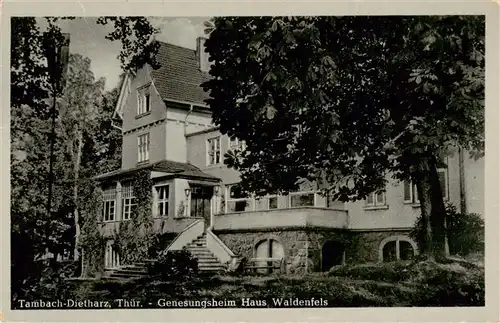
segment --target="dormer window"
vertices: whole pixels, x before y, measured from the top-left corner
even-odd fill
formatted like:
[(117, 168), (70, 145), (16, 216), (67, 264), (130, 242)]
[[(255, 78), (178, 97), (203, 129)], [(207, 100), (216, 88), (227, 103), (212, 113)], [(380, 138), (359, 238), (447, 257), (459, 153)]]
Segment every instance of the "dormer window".
[(138, 96), (137, 115), (139, 116), (147, 113), (150, 112), (150, 100), (151, 102), (150, 95), (150, 86), (149, 84), (147, 85), (142, 87), (138, 89)]

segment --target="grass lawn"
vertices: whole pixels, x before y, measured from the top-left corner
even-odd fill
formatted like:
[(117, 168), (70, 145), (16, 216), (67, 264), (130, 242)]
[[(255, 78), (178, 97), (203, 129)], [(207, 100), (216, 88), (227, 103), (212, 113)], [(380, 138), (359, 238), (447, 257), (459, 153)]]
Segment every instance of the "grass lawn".
[(235, 300), (237, 308), (241, 306), (241, 299), (248, 298), (259, 300), (267, 300), (263, 307), (272, 307), (274, 303), (273, 298), (298, 299), (308, 300), (312, 298), (322, 299), (328, 303), (319, 303), (329, 307), (394, 306), (484, 306), (484, 267), (470, 262), (458, 261), (444, 264), (426, 262), (374, 264), (336, 267), (327, 273), (316, 273), (302, 276), (196, 276), (188, 279), (166, 280), (150, 277), (134, 281), (105, 281), (65, 282), (59, 295), (82, 300), (102, 300), (129, 299), (138, 300), (147, 307), (156, 307), (158, 300)]

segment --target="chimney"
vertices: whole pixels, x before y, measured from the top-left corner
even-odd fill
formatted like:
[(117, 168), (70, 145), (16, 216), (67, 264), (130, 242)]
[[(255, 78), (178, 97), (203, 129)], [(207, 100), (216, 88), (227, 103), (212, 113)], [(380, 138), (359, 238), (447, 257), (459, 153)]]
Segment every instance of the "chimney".
[(209, 55), (209, 54), (205, 52), (205, 42), (207, 39), (203, 37), (198, 37), (197, 39), (196, 54), (198, 62), (198, 65), (201, 71), (206, 72), (208, 72), (210, 68)]

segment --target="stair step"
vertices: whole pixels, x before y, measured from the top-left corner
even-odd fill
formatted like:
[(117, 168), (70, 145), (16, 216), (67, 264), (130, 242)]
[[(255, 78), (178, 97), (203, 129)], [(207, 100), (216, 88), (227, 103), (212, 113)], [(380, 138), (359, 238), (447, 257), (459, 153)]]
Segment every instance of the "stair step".
[(147, 270), (148, 268), (149, 267), (145, 266), (129, 265), (127, 265), (119, 267), (119, 269), (125, 269), (129, 270), (127, 269), (134, 270)]
[(217, 266), (213, 265), (215, 266), (200, 266), (199, 265), (198, 270), (221, 270), (225, 268), (221, 266)]
[(205, 248), (186, 248), (186, 250), (192, 253), (203, 254), (212, 254), (212, 253), (209, 249)]
[(224, 270), (224, 268), (222, 267), (207, 267), (205, 268), (202, 267), (198, 268), (198, 271), (203, 272), (219, 272)]
[(211, 251), (205, 247), (197, 246), (195, 247), (189, 247), (185, 248), (189, 251), (192, 251), (207, 252), (211, 253)]
[(210, 262), (200, 262), (198, 263), (198, 267), (203, 266), (224, 266), (218, 261), (212, 261)]
[(116, 270), (115, 273), (125, 274), (136, 275), (146, 275), (149, 273), (146, 271), (140, 271), (126, 270), (118, 269), (120, 270)]
[(221, 266), (223, 265), (219, 262), (217, 261), (214, 261), (210, 262), (198, 262), (198, 267), (203, 266)]
[(216, 258), (212, 253), (208, 253), (207, 251), (207, 253), (191, 252), (192, 255), (196, 258)]
[(194, 251), (188, 250), (192, 255), (197, 256), (209, 256), (213, 257), (213, 254), (211, 252), (207, 251), (208, 252), (198, 251)]
[(137, 278), (141, 278), (147, 275), (140, 275), (124, 273), (116, 272), (114, 272), (110, 274), (109, 277), (114, 278), (127, 278), (132, 279)]
[(207, 242), (205, 241), (194, 241), (187, 244), (188, 245), (206, 245)]
[(213, 259), (218, 261), (218, 257), (217, 259), (216, 257), (212, 255), (208, 255), (204, 254), (205, 255), (196, 255), (196, 258), (200, 260), (206, 259), (207, 260), (211, 260)]

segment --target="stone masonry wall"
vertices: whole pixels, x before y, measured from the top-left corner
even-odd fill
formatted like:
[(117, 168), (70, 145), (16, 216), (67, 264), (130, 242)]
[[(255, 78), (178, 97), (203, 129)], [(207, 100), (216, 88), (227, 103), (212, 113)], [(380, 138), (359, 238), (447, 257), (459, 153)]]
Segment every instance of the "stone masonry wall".
[(379, 261), (379, 251), (380, 243), (386, 238), (391, 236), (402, 235), (407, 236), (409, 231), (383, 231), (361, 232), (351, 232), (339, 230), (302, 229), (300, 230), (287, 230), (263, 232), (224, 232), (216, 233), (221, 240), (237, 255), (247, 258), (255, 258), (255, 247), (258, 242), (267, 239), (273, 239), (279, 242), (283, 247), (286, 260), (286, 272), (290, 274), (302, 274), (306, 272), (316, 272), (322, 270), (322, 248), (327, 241), (331, 241), (336, 242), (344, 246), (345, 254), (344, 256), (345, 264), (355, 264)]

